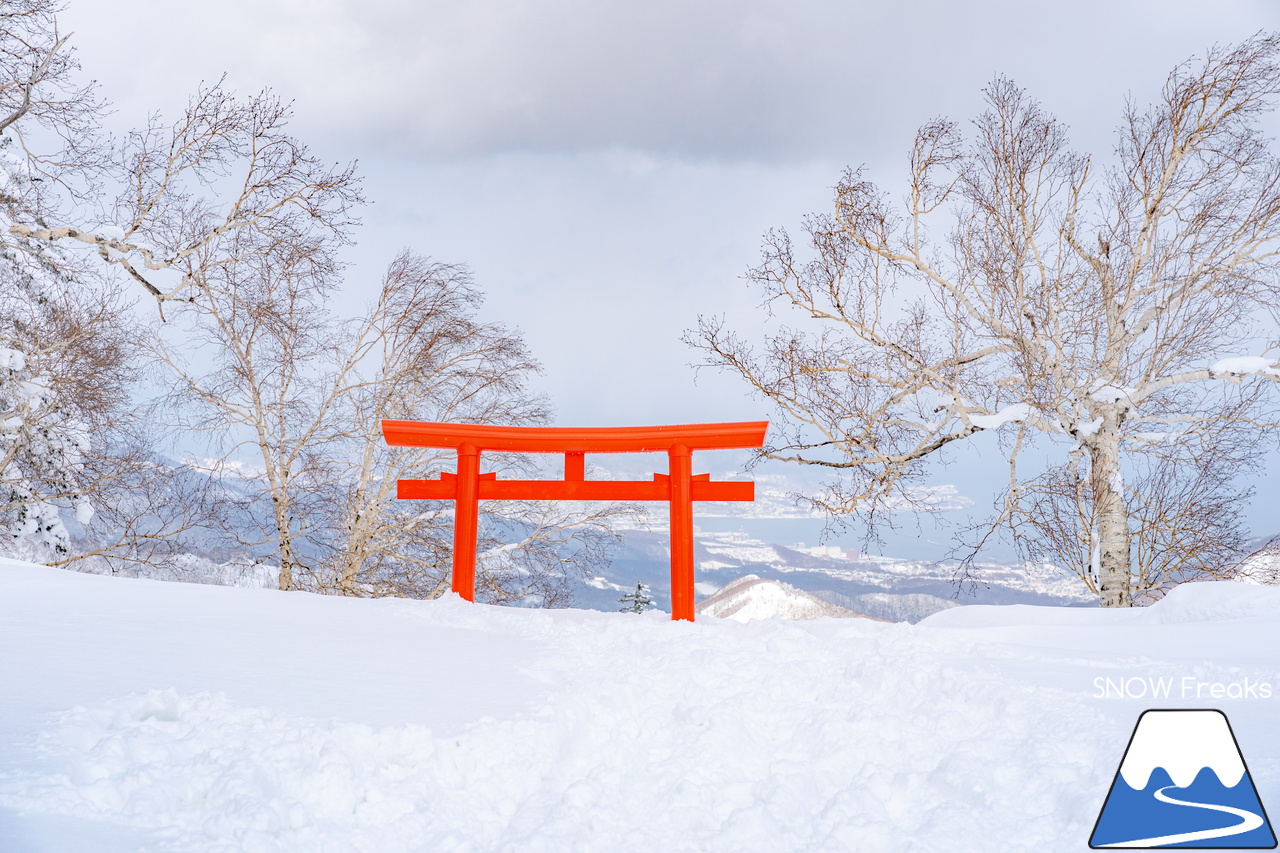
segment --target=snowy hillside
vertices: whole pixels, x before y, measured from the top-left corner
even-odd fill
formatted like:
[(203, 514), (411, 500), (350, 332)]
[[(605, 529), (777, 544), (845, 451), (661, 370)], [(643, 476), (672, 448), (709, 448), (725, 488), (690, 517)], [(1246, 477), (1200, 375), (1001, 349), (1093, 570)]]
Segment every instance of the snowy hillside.
[(912, 626), (857, 619), (670, 622), (665, 616), (487, 607), (457, 601), (350, 600), (296, 593), (119, 579), (2, 562), (0, 576), (0, 848), (7, 853), (116, 853), (202, 851), (522, 851), (900, 851), (1083, 850), (1139, 713), (1149, 707), (1221, 708), (1229, 717), (1264, 804), (1280, 812), (1280, 735), (1274, 725), (1280, 693), (1280, 589), (1232, 584), (1187, 584), (1151, 608), (1119, 612), (1076, 608), (959, 606)]
[(915, 623), (931, 615), (960, 605), (956, 600), (922, 593), (867, 593), (851, 596), (828, 593), (826, 598), (832, 602), (872, 617), (893, 621), (898, 621)]
[(758, 619), (776, 618), (798, 620), (832, 617), (840, 618), (860, 617), (864, 615), (831, 603), (790, 585), (778, 581), (762, 579), (754, 575), (746, 575), (727, 584), (714, 594), (696, 605), (698, 615), (731, 619), (742, 622)]

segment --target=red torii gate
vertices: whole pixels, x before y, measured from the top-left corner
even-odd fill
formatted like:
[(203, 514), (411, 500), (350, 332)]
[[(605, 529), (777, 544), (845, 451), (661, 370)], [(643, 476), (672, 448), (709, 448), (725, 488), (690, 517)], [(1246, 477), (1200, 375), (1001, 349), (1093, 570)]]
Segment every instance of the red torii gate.
[[(382, 420), (383, 433), (388, 445), (457, 449), (457, 473), (442, 473), (437, 480), (399, 479), (397, 498), (455, 501), (453, 589), (465, 599), (474, 600), (479, 500), (595, 500), (668, 501), (670, 505), (672, 618), (694, 621), (694, 584), (693, 501), (754, 501), (754, 482), (711, 482), (709, 474), (692, 475), (692, 454), (695, 450), (761, 448), (768, 421), (637, 427), (576, 428), (502, 426)], [(585, 453), (667, 452), (669, 474), (654, 473), (652, 481), (585, 480)], [(495, 473), (480, 474), (480, 454), (486, 451), (565, 454), (564, 480), (498, 480)]]

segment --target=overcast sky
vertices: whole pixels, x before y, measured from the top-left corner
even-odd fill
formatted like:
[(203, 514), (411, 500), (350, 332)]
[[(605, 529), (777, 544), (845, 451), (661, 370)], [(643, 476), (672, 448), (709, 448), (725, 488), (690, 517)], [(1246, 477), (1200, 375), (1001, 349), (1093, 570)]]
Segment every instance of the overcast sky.
[(349, 298), (368, 291), (393, 253), (406, 246), (442, 261), (468, 263), (488, 298), (484, 316), (519, 327), (546, 370), (542, 380), (564, 425), (616, 425), (762, 418), (770, 412), (730, 378), (692, 372), (680, 335), (702, 313), (725, 313), (743, 328), (761, 322), (741, 274), (756, 261), (762, 233), (825, 207), (842, 168), (866, 164), (875, 181), (892, 188), (904, 168), (907, 145), (917, 126), (938, 114), (967, 120), (981, 108), (981, 87), (996, 75), (1009, 75), (1070, 126), (1075, 147), (1105, 157), (1126, 96), (1149, 101), (1172, 67), (1216, 42), (1227, 43), (1280, 26), (1280, 7), (1272, 0), (1170, 0), (914, 2), (707, 0), (222, 0), (218, 4), (156, 0), (72, 0), (63, 27), (73, 31), (85, 73), (99, 80), (121, 126), (136, 125), (149, 110), (175, 115), (196, 85), (226, 75), (231, 88), (247, 92), (267, 86), (296, 103), (295, 130), (322, 158), (358, 161), (374, 205), (365, 213)]

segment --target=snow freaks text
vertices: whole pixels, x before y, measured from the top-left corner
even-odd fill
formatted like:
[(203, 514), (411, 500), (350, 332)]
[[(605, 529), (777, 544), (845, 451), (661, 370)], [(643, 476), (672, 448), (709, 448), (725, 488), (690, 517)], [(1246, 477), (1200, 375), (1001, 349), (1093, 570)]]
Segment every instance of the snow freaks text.
[(1133, 676), (1129, 677), (1099, 677), (1093, 679), (1093, 699), (1179, 699), (1194, 700), (1249, 699), (1271, 699), (1276, 694), (1271, 683), (1246, 677), (1241, 679), (1225, 682), (1202, 680), (1192, 676), (1172, 677)]

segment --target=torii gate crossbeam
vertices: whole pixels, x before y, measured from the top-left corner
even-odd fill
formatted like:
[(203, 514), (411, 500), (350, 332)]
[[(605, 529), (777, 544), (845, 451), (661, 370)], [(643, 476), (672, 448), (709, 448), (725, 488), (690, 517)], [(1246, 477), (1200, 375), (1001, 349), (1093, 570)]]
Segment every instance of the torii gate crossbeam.
[[(709, 474), (692, 475), (692, 453), (697, 450), (755, 448), (762, 447), (768, 421), (754, 422), (634, 427), (580, 428), (499, 426), (382, 420), (383, 433), (388, 445), (451, 449), (457, 450), (457, 473), (441, 473), (439, 480), (398, 480), (397, 498), (451, 500), (455, 502), (453, 590), (469, 601), (474, 599), (479, 500), (599, 500), (668, 501), (670, 506), (672, 619), (694, 620), (693, 501), (753, 501), (754, 482), (711, 482)], [(652, 481), (591, 481), (585, 479), (585, 453), (667, 452), (669, 463), (668, 474), (654, 473)], [(507, 452), (564, 453), (565, 473), (564, 480), (498, 480), (495, 473), (480, 474), (480, 456), (484, 451)]]

